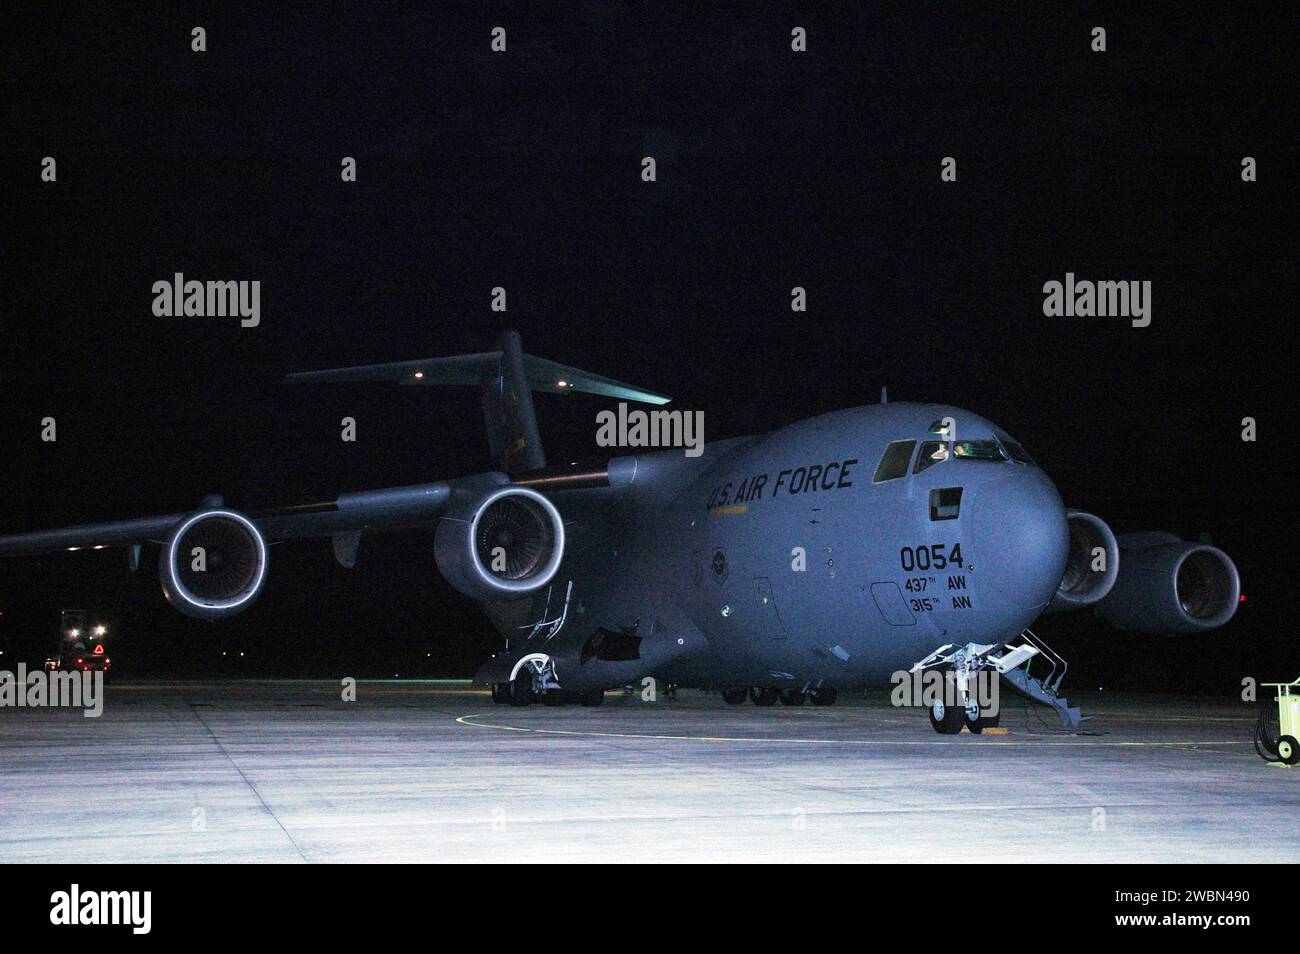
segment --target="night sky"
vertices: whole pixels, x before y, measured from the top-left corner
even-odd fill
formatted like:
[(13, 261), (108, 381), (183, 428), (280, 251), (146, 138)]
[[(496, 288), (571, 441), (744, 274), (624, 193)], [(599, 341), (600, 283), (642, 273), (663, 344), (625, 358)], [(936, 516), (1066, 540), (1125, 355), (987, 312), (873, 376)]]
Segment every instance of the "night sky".
[[(709, 440), (765, 431), (823, 411), (891, 399), (953, 403), (996, 421), (1025, 444), (1071, 505), (1095, 512), (1116, 529), (1207, 533), (1238, 562), (1247, 601), (1229, 627), (1205, 637), (1119, 635), (1085, 612), (1036, 627), (1074, 664), (1081, 683), (1230, 692), (1243, 675), (1292, 679), (1300, 670), (1287, 604), (1296, 508), (1295, 240), (1294, 7), (1194, 16), (1158, 5), (1125, 13), (906, 3), (857, 9), (586, 4), (560, 5), (548, 21), (512, 4), (299, 6), (181, 3), (8, 8), (0, 43), (0, 217), (4, 481), (0, 532), (188, 509), (210, 492), (243, 509), (332, 498), (342, 491), (450, 478), (490, 468), (477, 392), (465, 389), (282, 385), (288, 371), (486, 350), (507, 318), (531, 352), (673, 395), (675, 407), (704, 411)], [(366, 537), (356, 571), (337, 566), (324, 539), (275, 545), (265, 594), (248, 614), (214, 625), (171, 611), (158, 586), (155, 547), (133, 577), (120, 550), (0, 564), (0, 633), (7, 655), (37, 662), (54, 643), (60, 606), (84, 606), (112, 621), (119, 671), (144, 674), (469, 675), (499, 643), (478, 610), (437, 576), (430, 533)], [(261, 281), (261, 326), (244, 330), (234, 318), (156, 318), (151, 285), (180, 271), (188, 278)], [(1069, 272), (1083, 279), (1152, 281), (1152, 322), (1043, 316), (1043, 284)], [(549, 462), (599, 458), (594, 423), (602, 398), (536, 397)], [(790, 288), (807, 288), (808, 313), (791, 313)], [(489, 310), (492, 287), (507, 288), (507, 315)], [(359, 440), (339, 441), (341, 417), (356, 417)], [(341, 157), (357, 158), (357, 182), (340, 181)], [(641, 182), (641, 157), (656, 158), (658, 182)], [(40, 441), (42, 417), (57, 419), (58, 442)], [(507, 28), (507, 53), (491, 52), (492, 27)], [(791, 52), (792, 27), (806, 27), (808, 52)], [(940, 181), (942, 157), (957, 158), (957, 182)], [(40, 181), (43, 156), (56, 157), (57, 183)], [(192, 27), (207, 29), (207, 53), (190, 50)], [(1257, 418), (1259, 441), (1240, 440), (1244, 416)], [(1241, 181), (1242, 157), (1257, 159), (1258, 182)], [(1092, 52), (1092, 27), (1106, 27), (1107, 52)]]

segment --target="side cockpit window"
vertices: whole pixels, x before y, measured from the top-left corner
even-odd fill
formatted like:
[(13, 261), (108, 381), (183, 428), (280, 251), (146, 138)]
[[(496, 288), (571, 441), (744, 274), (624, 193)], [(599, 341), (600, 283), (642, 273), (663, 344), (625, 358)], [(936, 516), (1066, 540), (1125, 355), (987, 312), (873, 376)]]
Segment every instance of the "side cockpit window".
[(1015, 462), (1032, 466), (1036, 466), (1033, 460), (1018, 442), (1003, 439), (1002, 444), (1010, 458)]
[(949, 456), (949, 446), (947, 442), (941, 441), (927, 441), (922, 444), (912, 474), (918, 474), (935, 464), (948, 460)]
[(895, 479), (906, 474), (913, 450), (916, 444), (915, 440), (893, 441), (887, 446), (878, 465), (873, 478), (873, 482), (878, 483)]

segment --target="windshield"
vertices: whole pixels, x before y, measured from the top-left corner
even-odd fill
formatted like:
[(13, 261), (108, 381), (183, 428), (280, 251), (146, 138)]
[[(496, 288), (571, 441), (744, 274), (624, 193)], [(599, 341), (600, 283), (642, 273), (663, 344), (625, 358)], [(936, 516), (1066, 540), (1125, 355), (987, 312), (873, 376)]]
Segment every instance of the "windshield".
[(940, 441), (926, 441), (922, 445), (913, 469), (913, 474), (919, 474), (931, 466), (949, 459), (948, 443)]
[(973, 441), (958, 441), (953, 444), (953, 458), (982, 461), (1001, 462), (1008, 459), (1001, 447), (995, 440), (977, 440)]

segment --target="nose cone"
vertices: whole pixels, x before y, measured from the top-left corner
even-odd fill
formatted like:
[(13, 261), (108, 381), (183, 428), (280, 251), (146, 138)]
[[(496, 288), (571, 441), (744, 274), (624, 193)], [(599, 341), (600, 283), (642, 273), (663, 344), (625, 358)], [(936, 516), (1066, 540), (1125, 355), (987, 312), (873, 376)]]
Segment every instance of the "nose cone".
[(1065, 509), (1053, 484), (1038, 470), (1021, 470), (992, 480), (977, 487), (972, 506), (973, 534), (976, 550), (977, 579), (1018, 610), (1039, 610), (1049, 602), (1059, 585), (1065, 570), (1069, 537)]

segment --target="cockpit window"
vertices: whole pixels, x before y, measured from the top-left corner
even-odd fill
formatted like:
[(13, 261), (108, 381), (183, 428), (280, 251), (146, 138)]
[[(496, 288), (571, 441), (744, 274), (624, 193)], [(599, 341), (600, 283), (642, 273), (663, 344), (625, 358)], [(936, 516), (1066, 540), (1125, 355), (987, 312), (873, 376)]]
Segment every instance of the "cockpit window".
[(948, 443), (940, 441), (927, 441), (922, 443), (912, 474), (918, 474), (935, 464), (945, 461), (949, 458)]
[(1032, 459), (1018, 442), (1003, 439), (1002, 443), (1006, 451), (1013, 461), (1032, 466), (1036, 466)]
[(1007, 456), (996, 440), (956, 441), (953, 446), (953, 456), (958, 459), (995, 462), (1002, 462), (1007, 460)]
[(908, 465), (916, 444), (916, 440), (892, 441), (886, 448), (873, 477), (873, 482), (877, 483), (895, 479), (906, 474)]

